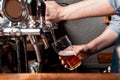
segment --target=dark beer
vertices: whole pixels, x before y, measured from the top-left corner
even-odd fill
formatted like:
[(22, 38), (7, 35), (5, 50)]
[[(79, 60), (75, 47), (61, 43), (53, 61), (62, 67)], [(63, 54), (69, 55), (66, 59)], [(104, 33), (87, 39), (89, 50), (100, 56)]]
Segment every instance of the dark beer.
[(74, 51), (60, 51), (59, 54), (61, 57), (65, 62), (65, 64), (66, 62), (69, 70), (73, 70), (79, 66), (81, 65), (81, 61), (79, 57), (80, 56), (75, 56), (74, 53)]

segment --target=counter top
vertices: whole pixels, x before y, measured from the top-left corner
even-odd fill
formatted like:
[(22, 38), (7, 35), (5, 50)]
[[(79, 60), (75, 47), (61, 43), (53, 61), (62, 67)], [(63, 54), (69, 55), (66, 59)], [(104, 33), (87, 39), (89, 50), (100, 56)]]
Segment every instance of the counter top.
[(0, 74), (0, 80), (120, 80), (120, 74), (107, 74), (103, 73), (105, 74), (95, 73), (30, 73), (20, 74), (16, 73), (14, 74)]

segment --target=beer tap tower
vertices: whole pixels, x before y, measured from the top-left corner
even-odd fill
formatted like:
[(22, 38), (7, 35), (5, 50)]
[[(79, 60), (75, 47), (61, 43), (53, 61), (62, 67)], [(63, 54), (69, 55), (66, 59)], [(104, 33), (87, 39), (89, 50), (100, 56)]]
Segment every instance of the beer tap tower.
[[(54, 33), (54, 29), (57, 29), (57, 23), (47, 22), (45, 20), (45, 12), (46, 6), (44, 2), (44, 0), (31, 0), (36, 2), (35, 10), (36, 12), (35, 17), (35, 21), (32, 17), (32, 12), (29, 8), (31, 7), (32, 8), (27, 2), (29, 0), (3, 0), (2, 5), (2, 10), (5, 16), (9, 21), (9, 24), (6, 25), (6, 28), (5, 26), (1, 26), (0, 29), (0, 36), (10, 36), (15, 38), (16, 45), (16, 49), (18, 62), (17, 61), (18, 65), (17, 68), (19, 73), (34, 72), (34, 73), (43, 71), (42, 70), (42, 58), (39, 45), (36, 43), (38, 43), (38, 39), (37, 41), (36, 37), (40, 36), (41, 39), (44, 45), (45, 50), (46, 49), (50, 46), (49, 45), (46, 35), (46, 32), (50, 32), (52, 35), (53, 40), (56, 41)], [(27, 55), (26, 42), (26, 38), (30, 38), (29, 39), (34, 48), (36, 55), (37, 60), (36, 63), (30, 66), (28, 64)], [(36, 23), (36, 21), (37, 20), (40, 22)]]

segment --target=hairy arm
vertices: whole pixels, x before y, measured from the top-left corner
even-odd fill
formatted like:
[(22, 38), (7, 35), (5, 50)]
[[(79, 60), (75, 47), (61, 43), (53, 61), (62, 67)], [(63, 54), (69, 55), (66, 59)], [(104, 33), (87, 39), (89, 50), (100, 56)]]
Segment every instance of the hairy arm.
[(87, 46), (92, 53), (95, 53), (109, 47), (113, 45), (115, 41), (118, 37), (118, 34), (110, 28), (107, 28), (102, 34), (87, 44)]
[[(65, 49), (68, 50), (73, 50), (75, 55), (79, 56), (80, 59), (83, 60), (90, 56), (91, 55), (92, 55), (108, 47), (109, 47), (114, 44), (114, 43), (118, 36), (118, 33), (117, 33), (110, 28), (107, 28), (102, 34), (87, 44), (79, 45), (74, 45), (70, 46), (67, 48)], [(64, 66), (66, 69), (68, 67), (65, 63), (64, 59), (63, 61), (61, 57), (58, 58), (61, 59), (61, 62)]]
[(47, 7), (46, 11), (47, 9), (46, 13), (50, 15), (47, 15), (46, 19), (48, 20), (55, 21), (68, 20), (77, 19), (89, 17), (93, 17), (106, 15), (110, 15), (115, 13), (115, 11), (111, 5), (110, 4), (108, 0), (85, 0), (78, 2), (64, 7), (57, 4), (56, 2), (52, 1), (47, 1), (46, 3)]

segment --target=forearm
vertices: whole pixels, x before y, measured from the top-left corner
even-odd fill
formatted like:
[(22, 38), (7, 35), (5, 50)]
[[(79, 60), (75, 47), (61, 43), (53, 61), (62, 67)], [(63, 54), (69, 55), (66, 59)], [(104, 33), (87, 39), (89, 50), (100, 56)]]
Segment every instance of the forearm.
[(60, 20), (65, 20), (78, 19), (88, 17), (100, 16), (114, 14), (115, 12), (111, 5), (110, 4), (108, 0), (83, 0), (85, 1), (81, 1), (77, 3), (75, 3), (65, 7), (59, 12)]
[(95, 39), (88, 43), (87, 46), (91, 52), (91, 54), (93, 54), (106, 48), (109, 47), (114, 44), (115, 40), (117, 39), (118, 35), (116, 32), (109, 28), (110, 29), (107, 29), (99, 36)]

